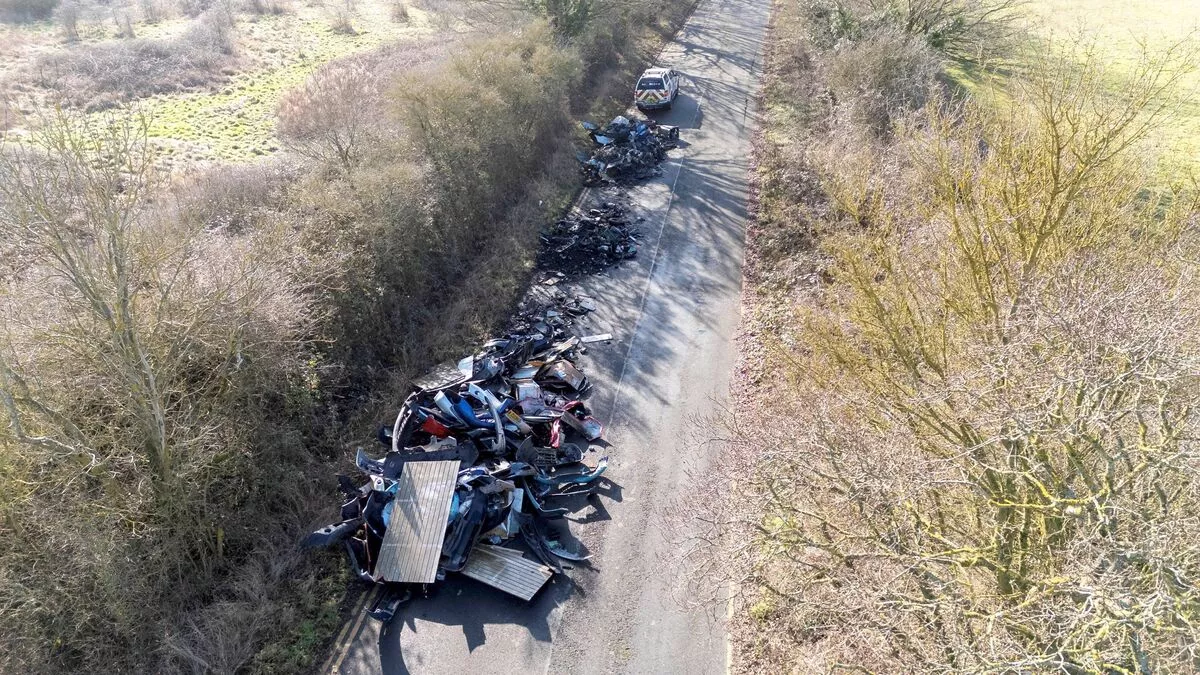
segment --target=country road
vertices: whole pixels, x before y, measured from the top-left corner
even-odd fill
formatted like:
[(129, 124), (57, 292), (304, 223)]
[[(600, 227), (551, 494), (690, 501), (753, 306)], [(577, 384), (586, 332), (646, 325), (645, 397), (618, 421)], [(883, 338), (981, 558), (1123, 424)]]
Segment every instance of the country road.
[(595, 384), (591, 406), (605, 424), (610, 450), (609, 487), (578, 514), (570, 529), (594, 555), (589, 564), (556, 578), (529, 604), (454, 574), (431, 596), (406, 604), (389, 627), (354, 617), (331, 664), (335, 672), (352, 674), (573, 673), (722, 673), (728, 664), (722, 609), (686, 610), (671, 598), (672, 573), (662, 563), (668, 542), (659, 525), (658, 511), (681, 494), (686, 470), (703, 469), (711, 449), (693, 442), (696, 420), (714, 412), (727, 396), (735, 355), (732, 338), (740, 316), (740, 287), (749, 162), (763, 42), (769, 16), (770, 0), (701, 0), (693, 16), (663, 53), (659, 65), (674, 67), (685, 75), (682, 93), (673, 109), (653, 116), (682, 128), (683, 148), (672, 152), (661, 177), (628, 191), (636, 214), (642, 216), (642, 248), (635, 260), (577, 287), (597, 299), (599, 307), (581, 330), (614, 333), (613, 343), (592, 345), (581, 364)]

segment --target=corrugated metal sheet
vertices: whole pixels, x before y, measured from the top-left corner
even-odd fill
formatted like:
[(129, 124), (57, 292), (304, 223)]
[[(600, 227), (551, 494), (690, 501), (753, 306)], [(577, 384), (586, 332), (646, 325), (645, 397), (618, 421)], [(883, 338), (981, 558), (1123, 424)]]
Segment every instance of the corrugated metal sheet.
[(460, 464), (458, 460), (444, 461), (414, 461), (405, 463), (398, 479), (399, 484), (387, 529), (374, 572), (386, 581), (412, 583), (433, 583), (435, 579), (449, 517), (449, 512)]
[(550, 568), (524, 558), (520, 552), (505, 548), (482, 544), (478, 544), (473, 548), (467, 564), (461, 572), (465, 575), (528, 601), (532, 598), (553, 574)]

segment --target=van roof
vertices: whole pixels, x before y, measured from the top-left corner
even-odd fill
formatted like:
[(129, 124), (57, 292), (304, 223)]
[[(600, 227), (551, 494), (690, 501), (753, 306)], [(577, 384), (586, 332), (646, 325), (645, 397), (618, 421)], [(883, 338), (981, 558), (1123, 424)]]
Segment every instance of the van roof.
[(669, 68), (659, 67), (655, 67), (653, 68), (648, 68), (643, 72), (641, 77), (660, 77), (664, 75), (668, 72)]

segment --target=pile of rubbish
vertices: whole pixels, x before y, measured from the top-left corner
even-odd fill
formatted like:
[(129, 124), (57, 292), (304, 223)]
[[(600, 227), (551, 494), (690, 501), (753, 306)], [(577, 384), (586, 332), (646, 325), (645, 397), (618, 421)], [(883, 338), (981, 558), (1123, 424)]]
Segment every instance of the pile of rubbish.
[(585, 185), (591, 186), (612, 183), (630, 182), (656, 176), (662, 171), (657, 165), (665, 159), (667, 151), (675, 147), (679, 137), (679, 127), (658, 124), (652, 120), (631, 120), (624, 116), (618, 116), (603, 128), (591, 122), (581, 123), (596, 146), (590, 156), (580, 156)]
[[(416, 381), (393, 424), (382, 427), (377, 438), (389, 449), (382, 458), (373, 458), (359, 448), (355, 463), (366, 479), (357, 483), (347, 476), (337, 476), (343, 500), (339, 520), (307, 536), (306, 547), (343, 547), (357, 578), (386, 586), (371, 614), (386, 622), (409, 594), (407, 584), (429, 584), (444, 579), (447, 573), (460, 573), (529, 601), (566, 562), (587, 559), (560, 541), (550, 524), (569, 512), (553, 503), (558, 498), (593, 494), (608, 463), (604, 456), (592, 467), (583, 462), (591, 443), (600, 439), (604, 430), (583, 401), (592, 385), (575, 364), (586, 343), (611, 338), (609, 334), (580, 338), (568, 330), (576, 318), (595, 309), (595, 301), (586, 297), (569, 298), (557, 290), (551, 303), (517, 312), (499, 338), (486, 342), (480, 351), (457, 362), (444, 364)], [(535, 559), (505, 544), (523, 542)]]
[(538, 268), (566, 276), (597, 273), (621, 261), (635, 257), (638, 250), (638, 233), (625, 207), (613, 202), (605, 202), (598, 208), (591, 209), (585, 214), (574, 214), (558, 221), (541, 236), (542, 245), (538, 258)]

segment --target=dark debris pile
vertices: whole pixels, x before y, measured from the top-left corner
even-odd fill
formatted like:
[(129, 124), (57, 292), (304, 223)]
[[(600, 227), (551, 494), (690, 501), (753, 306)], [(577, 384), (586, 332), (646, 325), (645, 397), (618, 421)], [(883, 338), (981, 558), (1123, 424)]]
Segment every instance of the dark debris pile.
[(542, 245), (538, 259), (538, 268), (567, 277), (597, 273), (622, 261), (635, 257), (638, 251), (638, 231), (626, 209), (618, 203), (606, 202), (599, 208), (590, 209), (586, 214), (574, 214), (558, 221), (541, 236)]
[(679, 137), (678, 127), (658, 124), (652, 120), (632, 119), (619, 115), (603, 128), (589, 122), (582, 123), (595, 145), (591, 155), (581, 157), (585, 185), (592, 186), (613, 183), (625, 183), (653, 177), (662, 172), (658, 165), (666, 158), (667, 151), (675, 147)]

